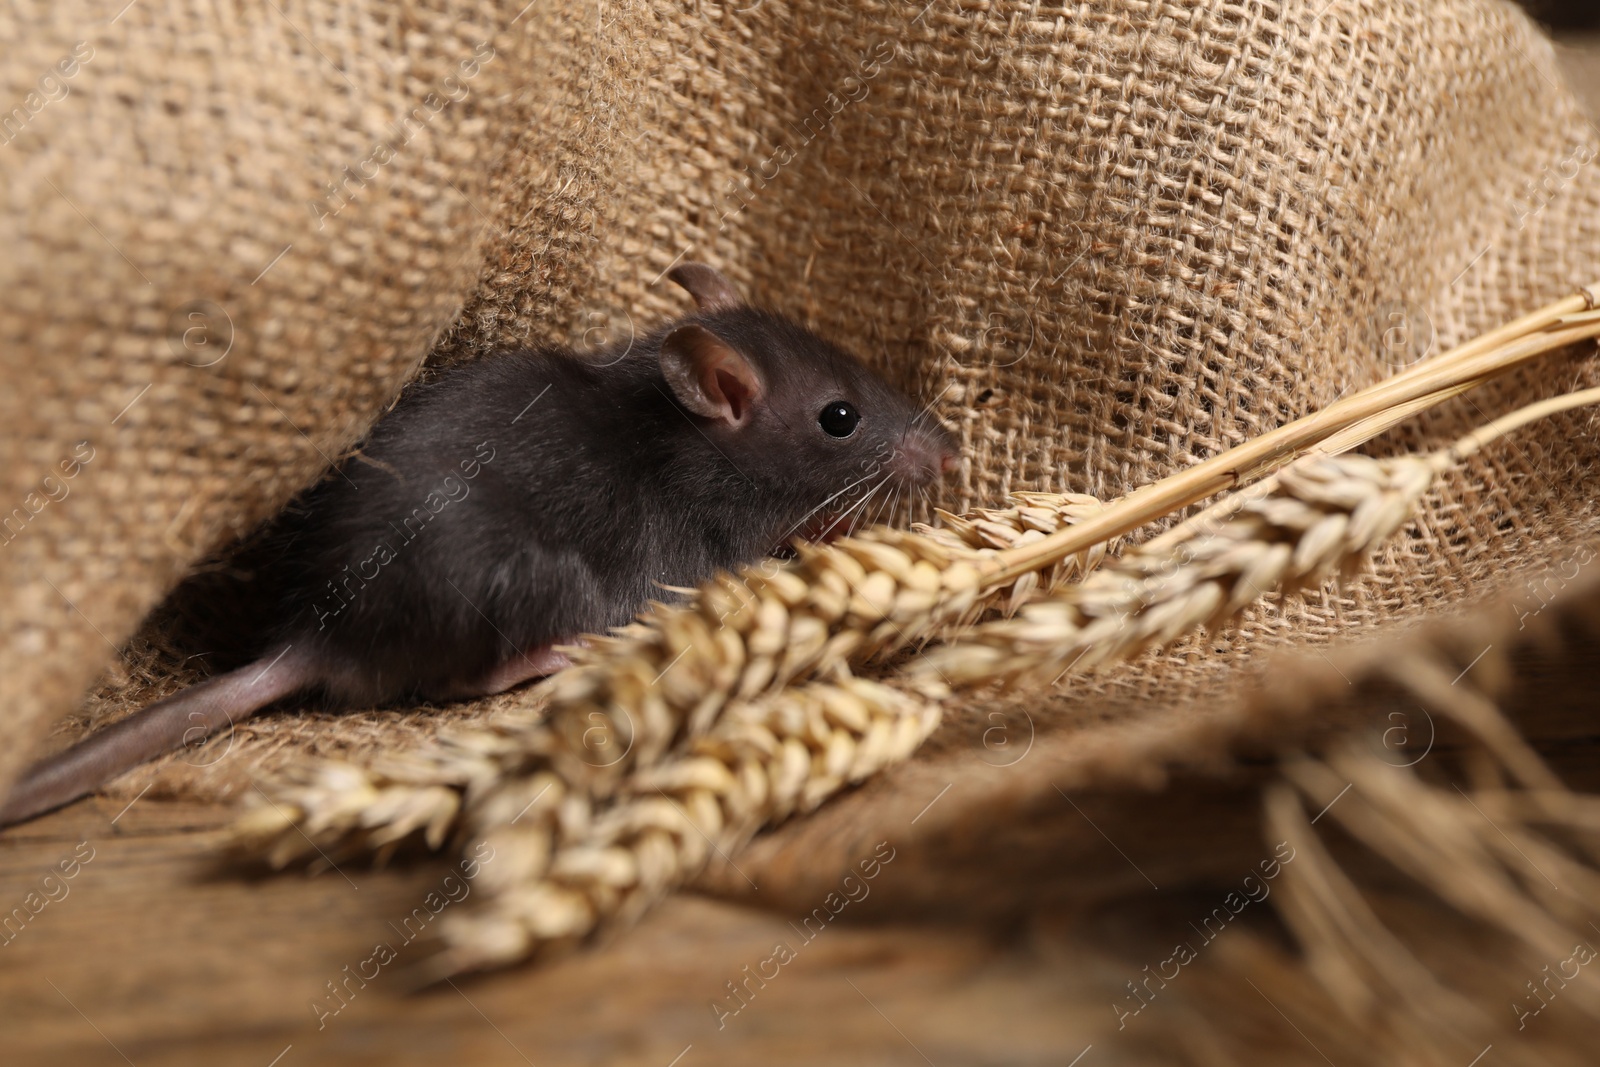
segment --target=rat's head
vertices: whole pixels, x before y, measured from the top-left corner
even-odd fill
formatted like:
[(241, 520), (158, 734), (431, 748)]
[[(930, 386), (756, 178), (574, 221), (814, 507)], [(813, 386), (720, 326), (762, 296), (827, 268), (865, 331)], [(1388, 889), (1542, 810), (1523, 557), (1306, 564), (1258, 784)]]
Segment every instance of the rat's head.
[(705, 436), (770, 499), (781, 521), (774, 538), (835, 536), (891, 509), (896, 500), (923, 490), (960, 463), (954, 441), (925, 406), (904, 395), (843, 350), (789, 319), (747, 307), (729, 281), (714, 268), (686, 262), (668, 275), (692, 295), (700, 313), (674, 327), (661, 341), (659, 360), (664, 378), (681, 405), (700, 420)]

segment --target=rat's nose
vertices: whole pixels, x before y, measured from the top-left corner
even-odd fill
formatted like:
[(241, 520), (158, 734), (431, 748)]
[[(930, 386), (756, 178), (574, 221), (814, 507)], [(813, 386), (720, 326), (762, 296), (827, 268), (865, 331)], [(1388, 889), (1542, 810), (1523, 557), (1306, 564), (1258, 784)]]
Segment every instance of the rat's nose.
[(895, 451), (894, 460), (900, 476), (919, 483), (937, 480), (943, 474), (956, 469), (961, 465), (961, 459), (949, 441), (933, 438), (929, 435), (910, 433), (903, 437)]

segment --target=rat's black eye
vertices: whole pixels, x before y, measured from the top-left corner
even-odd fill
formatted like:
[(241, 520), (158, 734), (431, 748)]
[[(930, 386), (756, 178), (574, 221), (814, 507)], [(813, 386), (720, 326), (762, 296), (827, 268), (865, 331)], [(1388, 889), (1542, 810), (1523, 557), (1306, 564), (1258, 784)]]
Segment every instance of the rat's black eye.
[(836, 438), (844, 438), (850, 436), (855, 430), (860, 420), (858, 412), (848, 401), (836, 400), (825, 405), (818, 417), (819, 426), (829, 435)]

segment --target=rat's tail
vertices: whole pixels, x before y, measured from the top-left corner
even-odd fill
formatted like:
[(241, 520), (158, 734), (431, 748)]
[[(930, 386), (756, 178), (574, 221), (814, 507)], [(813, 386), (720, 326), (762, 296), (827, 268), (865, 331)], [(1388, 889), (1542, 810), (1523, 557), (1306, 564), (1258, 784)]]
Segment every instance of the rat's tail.
[(28, 769), (0, 808), (0, 827), (32, 818), (90, 793), (115, 776), (169, 750), (196, 743), (223, 726), (239, 722), (282, 697), (308, 687), (313, 681), (310, 657), (291, 652), (292, 645), (244, 667), (206, 680), (152, 705)]

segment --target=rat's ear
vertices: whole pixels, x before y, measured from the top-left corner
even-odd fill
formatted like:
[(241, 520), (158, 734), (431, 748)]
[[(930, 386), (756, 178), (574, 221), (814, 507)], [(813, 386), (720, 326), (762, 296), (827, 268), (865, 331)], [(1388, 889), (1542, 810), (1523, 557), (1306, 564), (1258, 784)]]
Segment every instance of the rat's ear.
[(666, 381), (680, 402), (695, 414), (722, 421), (735, 428), (745, 425), (753, 406), (764, 394), (764, 386), (755, 369), (746, 357), (715, 334), (701, 326), (690, 324), (676, 329), (663, 340), (660, 353), (660, 364)]
[(670, 270), (667, 276), (691, 295), (700, 311), (714, 312), (734, 309), (743, 306), (743, 301), (732, 283), (720, 272), (708, 265), (696, 262), (686, 262)]

